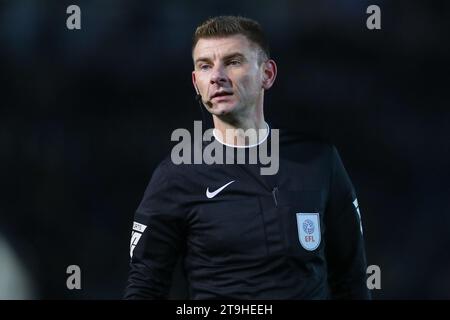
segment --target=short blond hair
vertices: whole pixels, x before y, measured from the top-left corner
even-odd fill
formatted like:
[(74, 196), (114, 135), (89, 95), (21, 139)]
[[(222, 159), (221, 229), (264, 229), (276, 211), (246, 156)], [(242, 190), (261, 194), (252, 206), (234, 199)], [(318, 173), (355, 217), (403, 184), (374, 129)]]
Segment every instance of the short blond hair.
[(217, 38), (241, 34), (245, 36), (251, 43), (256, 45), (262, 51), (264, 59), (270, 59), (270, 54), (269, 45), (266, 37), (259, 23), (251, 19), (239, 16), (218, 16), (206, 20), (197, 27), (193, 37), (192, 52), (200, 38)]

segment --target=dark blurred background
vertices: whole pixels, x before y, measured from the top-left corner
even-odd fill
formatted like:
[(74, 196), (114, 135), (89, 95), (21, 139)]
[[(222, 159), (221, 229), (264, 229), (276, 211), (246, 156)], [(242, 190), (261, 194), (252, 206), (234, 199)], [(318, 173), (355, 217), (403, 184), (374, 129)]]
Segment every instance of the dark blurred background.
[[(364, 225), (368, 263), (381, 266), (381, 289), (372, 291), (376, 299), (450, 299), (450, 215), (449, 160), (450, 113), (448, 98), (450, 1), (330, 1), (194, 1), (37, 1), (15, 0), (0, 3), (0, 298), (116, 299), (122, 297), (128, 271), (129, 245), (133, 216), (155, 167), (171, 149), (170, 133), (177, 128), (193, 129), (193, 120), (202, 120), (191, 83), (191, 38), (197, 24), (214, 15), (239, 14), (258, 20), (266, 30), (279, 71), (275, 85), (267, 94), (265, 105), (266, 120), (274, 127), (286, 127), (327, 137), (336, 145), (357, 190)], [(74, 263), (82, 269), (82, 290), (66, 289), (66, 268)], [(66, 9), (71, 3), (81, 7), (81, 30), (69, 31), (66, 27)], [(366, 9), (371, 3), (381, 7), (381, 30), (368, 30)]]

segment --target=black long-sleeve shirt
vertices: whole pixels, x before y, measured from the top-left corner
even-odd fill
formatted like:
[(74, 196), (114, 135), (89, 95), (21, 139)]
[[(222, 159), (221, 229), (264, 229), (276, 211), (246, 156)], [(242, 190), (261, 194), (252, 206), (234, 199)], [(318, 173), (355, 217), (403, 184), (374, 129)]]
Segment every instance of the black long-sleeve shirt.
[[(335, 147), (327, 143), (282, 134), (280, 140), (280, 156), (278, 173), (274, 175), (260, 175), (261, 164), (173, 164), (170, 157), (163, 161), (155, 171), (136, 212), (132, 231), (130, 273), (124, 298), (167, 298), (174, 266), (181, 255), (188, 283), (190, 298), (195, 299), (317, 299), (340, 298), (366, 299), (371, 297), (366, 285), (366, 261), (362, 233), (361, 219), (354, 189)], [(214, 139), (203, 146), (219, 142)], [(230, 147), (224, 146), (224, 155)], [(270, 137), (265, 143), (270, 144)]]

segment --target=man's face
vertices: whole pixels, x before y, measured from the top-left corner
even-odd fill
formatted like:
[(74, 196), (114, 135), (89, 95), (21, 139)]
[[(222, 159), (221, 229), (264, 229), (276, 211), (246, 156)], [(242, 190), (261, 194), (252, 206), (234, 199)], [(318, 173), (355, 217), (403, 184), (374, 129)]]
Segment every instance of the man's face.
[(200, 39), (193, 50), (194, 68), (192, 75), (192, 79), (194, 84), (198, 89), (203, 101), (209, 112), (216, 115), (239, 114), (248, 112), (262, 102), (263, 93), (264, 63), (260, 64), (260, 51), (256, 45), (252, 45), (248, 39), (242, 35), (227, 36), (229, 37)]

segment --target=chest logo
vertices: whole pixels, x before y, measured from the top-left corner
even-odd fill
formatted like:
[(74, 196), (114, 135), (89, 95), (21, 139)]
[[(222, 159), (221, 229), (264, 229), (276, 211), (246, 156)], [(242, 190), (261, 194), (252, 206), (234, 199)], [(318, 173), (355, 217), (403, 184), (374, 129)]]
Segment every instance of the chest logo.
[(209, 191), (209, 187), (207, 188), (206, 193), (207, 198), (211, 199), (212, 198), (213, 198), (229, 185), (234, 182), (234, 180), (229, 182), (228, 183), (216, 190), (212, 192)]

